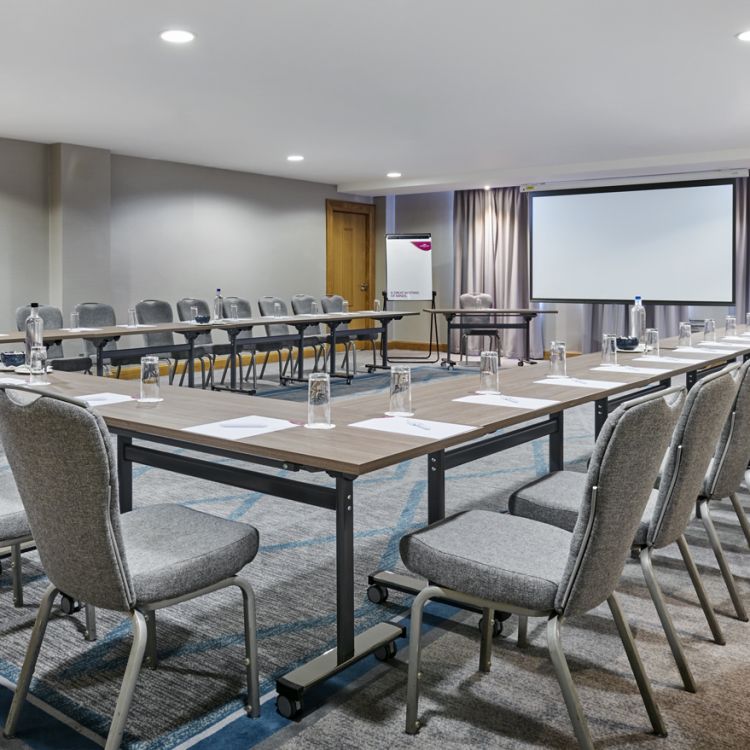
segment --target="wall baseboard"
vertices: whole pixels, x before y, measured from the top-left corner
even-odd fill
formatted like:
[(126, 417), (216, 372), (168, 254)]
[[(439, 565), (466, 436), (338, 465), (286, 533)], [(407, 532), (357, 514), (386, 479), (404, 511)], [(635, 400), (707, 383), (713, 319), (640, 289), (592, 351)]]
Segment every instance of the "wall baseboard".
[[(389, 350), (404, 350), (425, 351), (429, 351), (430, 346), (428, 342), (419, 342), (394, 340), (388, 342)], [(447, 344), (439, 344), (438, 351), (445, 352), (447, 351)]]

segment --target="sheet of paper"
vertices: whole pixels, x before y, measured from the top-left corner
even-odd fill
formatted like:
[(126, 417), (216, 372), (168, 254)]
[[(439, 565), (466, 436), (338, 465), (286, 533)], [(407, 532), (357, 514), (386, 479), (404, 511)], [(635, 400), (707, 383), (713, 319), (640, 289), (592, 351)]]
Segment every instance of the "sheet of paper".
[[(701, 355), (720, 354), (727, 355), (731, 353), (731, 350), (727, 349), (701, 347), (685, 346), (681, 347), (677, 347), (674, 351), (678, 352), (699, 354)], [(710, 359), (709, 355), (703, 358)]]
[(681, 364), (692, 364), (696, 362), (696, 359), (681, 358), (673, 357), (650, 355), (634, 358), (633, 361), (654, 362), (666, 363), (674, 365)]
[(604, 365), (591, 368), (591, 371), (628, 373), (635, 374), (656, 375), (668, 373), (668, 369), (641, 367), (622, 365), (611, 365), (609, 366)]
[(534, 381), (534, 383), (548, 385), (576, 387), (594, 389), (610, 389), (628, 385), (627, 383), (610, 381), (591, 380), (569, 377), (565, 378), (555, 377), (550, 377), (543, 380)]
[(9, 335), (10, 334), (0, 333), (0, 338), (8, 337)]
[(298, 426), (287, 420), (251, 415), (247, 416), (184, 428), (184, 431), (223, 439), (234, 440), (257, 436), (265, 434)]
[(101, 328), (93, 327), (79, 327), (77, 328), (63, 328), (62, 330), (70, 332), (91, 332), (103, 330)]
[(132, 397), (125, 395), (107, 392), (100, 392), (77, 397), (80, 400), (84, 401), (88, 406), (95, 407), (124, 402), (133, 401)]
[(471, 426), (435, 421), (418, 419), (414, 417), (385, 417), (370, 419), (348, 425), (348, 426), (394, 433), (433, 440), (438, 440), (447, 438), (473, 430)]
[(510, 396), (503, 394), (478, 394), (454, 399), (452, 400), (458, 402), (504, 407), (527, 410), (532, 410), (544, 408), (558, 404), (560, 401), (541, 399)]
[(0, 377), (0, 384), (13, 385), (25, 385), (29, 382), (24, 379), (15, 378), (7, 377)]
[(747, 348), (748, 343), (740, 343), (723, 340), (719, 341), (713, 342), (700, 342), (698, 345), (701, 347), (736, 349), (740, 349)]
[(748, 333), (738, 336), (726, 336), (721, 338), (721, 341), (726, 342), (742, 342), (748, 345), (748, 336), (750, 336), (750, 333)]
[(154, 328), (157, 325), (147, 324), (141, 324), (133, 325), (123, 324), (119, 324), (115, 327), (129, 329)]

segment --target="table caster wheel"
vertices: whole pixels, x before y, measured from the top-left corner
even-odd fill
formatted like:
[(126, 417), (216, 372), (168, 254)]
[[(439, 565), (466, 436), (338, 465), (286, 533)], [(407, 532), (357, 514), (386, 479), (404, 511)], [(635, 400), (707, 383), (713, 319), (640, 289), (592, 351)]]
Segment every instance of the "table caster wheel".
[[(497, 637), (502, 634), (503, 630), (503, 624), (502, 620), (495, 618), (493, 622), (492, 637)], [(478, 623), (478, 627), (481, 633), (483, 626), (483, 616)]]
[(60, 602), (60, 610), (66, 615), (71, 615), (76, 612), (80, 611), (81, 607), (73, 598), (66, 594), (62, 594)]
[(386, 587), (378, 583), (374, 583), (369, 586), (367, 590), (367, 596), (370, 602), (377, 604), (387, 601), (389, 592)]
[(397, 647), (395, 642), (392, 641), (374, 650), (373, 654), (378, 661), (387, 661), (395, 657), (397, 651)]
[(276, 707), (279, 714), (286, 718), (291, 720), (296, 718), (302, 712), (302, 702), (283, 695), (278, 695), (276, 702)]
[(524, 365), (524, 362), (521, 360), (520, 359), (517, 363), (518, 366), (520, 367)]

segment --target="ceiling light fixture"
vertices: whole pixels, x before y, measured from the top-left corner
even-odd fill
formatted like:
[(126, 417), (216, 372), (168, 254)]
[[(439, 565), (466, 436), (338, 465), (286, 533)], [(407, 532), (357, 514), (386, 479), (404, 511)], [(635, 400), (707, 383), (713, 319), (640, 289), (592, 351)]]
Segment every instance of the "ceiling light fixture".
[(293, 155), (295, 154), (287, 156), (287, 161), (292, 162), (300, 162), (304, 160), (304, 156), (302, 155)]
[(399, 178), (403, 175), (399, 172), (390, 172), (385, 175), (389, 178), (394, 179)]
[(489, 185), (485, 185), (484, 188), (485, 191), (489, 191), (491, 188), (491, 186)]
[(736, 37), (741, 41), (746, 42), (750, 42), (750, 30), (748, 30), (737, 34)]
[(174, 29), (170, 29), (161, 33), (160, 37), (163, 41), (175, 44), (183, 44), (188, 43), (194, 40), (195, 36), (192, 32), (186, 30)]

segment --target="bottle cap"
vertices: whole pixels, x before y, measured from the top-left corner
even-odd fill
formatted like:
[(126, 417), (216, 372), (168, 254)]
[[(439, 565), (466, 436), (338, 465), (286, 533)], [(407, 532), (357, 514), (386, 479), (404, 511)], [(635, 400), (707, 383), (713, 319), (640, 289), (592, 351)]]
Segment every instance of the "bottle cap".
[(31, 308), (37, 308), (39, 307), (39, 303), (37, 302), (31, 302), (30, 305)]

